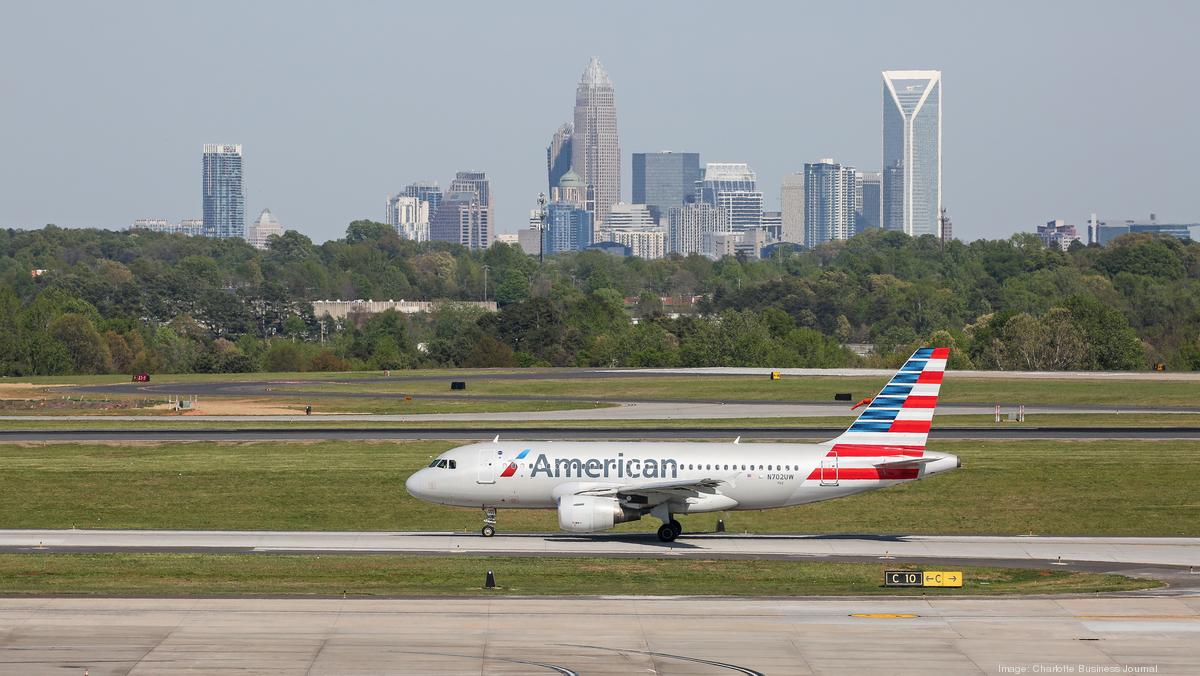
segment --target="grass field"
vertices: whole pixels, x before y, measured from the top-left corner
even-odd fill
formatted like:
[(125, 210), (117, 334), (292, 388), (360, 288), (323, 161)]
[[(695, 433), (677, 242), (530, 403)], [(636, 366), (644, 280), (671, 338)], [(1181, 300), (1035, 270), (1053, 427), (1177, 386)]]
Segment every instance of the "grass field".
[[(776, 381), (756, 376), (682, 377), (678, 376), (558, 379), (491, 379), (482, 376), (467, 379), (467, 398), (472, 394), (573, 397), (588, 398), (599, 397), (716, 400), (760, 400), (833, 401), (834, 394), (848, 392), (857, 400), (878, 393), (888, 378), (883, 377), (789, 377)], [(963, 402), (967, 403), (1082, 404), (1121, 406), (1196, 406), (1197, 383), (1178, 381), (1132, 381), (955, 378), (952, 373), (947, 376), (939, 400), (945, 403)], [(406, 380), (399, 373), (395, 380), (384, 382), (300, 384), (280, 385), (278, 391), (362, 392), (418, 394), (447, 392), (449, 380)]]
[[(406, 530), (477, 531), (482, 519), (477, 511), (432, 505), (410, 498), (402, 487), (407, 475), (453, 444), (442, 442), (358, 442), (286, 443), (0, 444), (0, 528), (109, 528)], [(681, 517), (687, 531), (711, 530), (720, 517), (732, 532), (1061, 534), (1200, 536), (1200, 442), (942, 442), (933, 448), (960, 455), (963, 469), (924, 481), (844, 499), (785, 509)], [(500, 531), (556, 531), (556, 516), (550, 511), (500, 510)], [(652, 532), (658, 523), (650, 519), (619, 526), (618, 531)]]
[(886, 589), (881, 586), (883, 570), (905, 566), (853, 563), (573, 558), (494, 558), (460, 557), (411, 558), (388, 556), (153, 554), (0, 554), (0, 589), (8, 595), (41, 594), (184, 596), (258, 595), (373, 596), (400, 595), (480, 595), (487, 569), (495, 572), (499, 588), (485, 592), (498, 595), (617, 594), (779, 596), (826, 595), (962, 595), (1050, 594), (1111, 592), (1158, 587), (1159, 583), (1113, 575), (999, 568), (965, 568), (963, 589)]
[[(312, 405), (314, 414), (380, 414), (417, 415), (447, 413), (536, 412), (541, 411), (574, 410), (608, 407), (616, 404), (576, 401), (547, 401), (541, 400), (507, 401), (474, 400), (469, 398), (451, 399), (423, 399), (419, 397), (408, 401), (397, 398), (366, 398), (322, 396), (313, 398), (291, 397), (257, 397), (238, 399), (219, 397), (201, 397), (192, 413), (201, 414), (233, 415), (238, 414), (270, 416), (303, 414), (306, 406)], [(132, 408), (116, 407), (103, 409), (91, 404), (100, 400), (93, 397), (73, 408), (69, 402), (57, 401), (54, 408), (35, 407), (3, 410), (3, 415), (19, 415), (39, 419), (52, 419), (57, 416), (72, 415), (88, 415), (101, 419), (106, 416), (143, 416), (149, 420), (160, 419), (172, 420), (187, 417), (176, 411), (162, 408)]]
[[(478, 437), (486, 432), (517, 428), (557, 429), (578, 428), (628, 429), (635, 438), (639, 428), (668, 428), (698, 431), (699, 436), (705, 436), (704, 430), (714, 428), (741, 430), (772, 428), (802, 429), (808, 427), (846, 427), (854, 420), (853, 416), (782, 418), (672, 419), (616, 420), (537, 420), (467, 421), (309, 420), (294, 422), (263, 416), (252, 419), (216, 423), (191, 419), (186, 416), (148, 416), (136, 421), (113, 420), (101, 415), (92, 416), (87, 420), (64, 420), (48, 415), (25, 417), (19, 420), (0, 420), (0, 430), (157, 430), (220, 429), (227, 430), (250, 429), (420, 429), (453, 427), (464, 431), (464, 438)], [(995, 425), (991, 415), (937, 415), (933, 428), (981, 427), (1003, 429), (1027, 429), (1043, 427), (1081, 427), (1081, 436), (1089, 429), (1099, 427), (1147, 427), (1151, 428), (1200, 427), (1200, 414), (1167, 414), (1124, 413), (1116, 414), (1028, 414), (1024, 423), (1003, 422)]]

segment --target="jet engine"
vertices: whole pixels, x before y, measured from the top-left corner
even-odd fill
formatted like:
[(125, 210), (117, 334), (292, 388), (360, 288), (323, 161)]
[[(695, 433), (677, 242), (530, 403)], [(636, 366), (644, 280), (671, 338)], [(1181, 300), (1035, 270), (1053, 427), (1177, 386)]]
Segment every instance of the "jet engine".
[(564, 495), (559, 498), (558, 509), (558, 516), (560, 528), (567, 531), (583, 533), (602, 531), (611, 528), (617, 523), (639, 520), (642, 514), (637, 510), (625, 507), (616, 498), (576, 495)]

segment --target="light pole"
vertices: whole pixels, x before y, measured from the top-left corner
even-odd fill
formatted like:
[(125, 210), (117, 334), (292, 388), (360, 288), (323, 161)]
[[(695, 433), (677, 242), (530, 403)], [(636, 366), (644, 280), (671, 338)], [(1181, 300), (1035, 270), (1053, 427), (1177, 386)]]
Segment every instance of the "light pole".
[(487, 298), (488, 272), (489, 273), (490, 266), (485, 263), (482, 267), (484, 272), (483, 289), (483, 301), (486, 302)]
[(547, 202), (545, 193), (540, 192), (538, 196), (537, 201), (539, 208), (538, 214), (539, 224), (539, 264), (544, 263), (544, 236), (546, 224), (547, 211), (545, 207)]

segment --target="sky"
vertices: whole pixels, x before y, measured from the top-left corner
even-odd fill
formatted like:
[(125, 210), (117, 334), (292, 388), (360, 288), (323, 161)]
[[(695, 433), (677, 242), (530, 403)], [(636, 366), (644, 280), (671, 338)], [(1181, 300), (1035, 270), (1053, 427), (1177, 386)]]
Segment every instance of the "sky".
[(630, 199), (630, 155), (661, 150), (700, 152), (702, 162), (748, 162), (756, 172), (769, 209), (778, 209), (780, 178), (824, 156), (869, 171), (882, 163), (882, 69), (943, 70), (943, 199), (959, 239), (1001, 238), (1059, 217), (1082, 226), (1092, 211), (1109, 222), (1157, 213), (1160, 221), (1200, 221), (1197, 199), (1200, 151), (1199, 2), (861, 2), (847, 3), (660, 1), (463, 2), (4, 2), (0, 41), (0, 227), (127, 227), (135, 218), (197, 219), (201, 214), (201, 150), (204, 143), (243, 144), (247, 222), (269, 207), (284, 225), (320, 241), (341, 237), (352, 219), (384, 220), (386, 196), (414, 180), (437, 180), (445, 188), (457, 170), (484, 169), (492, 182), (498, 233), (524, 228), (539, 191), (546, 190), (545, 149), (555, 128), (572, 118), (575, 86), (590, 56), (598, 56), (614, 81), (622, 158), (623, 197)]

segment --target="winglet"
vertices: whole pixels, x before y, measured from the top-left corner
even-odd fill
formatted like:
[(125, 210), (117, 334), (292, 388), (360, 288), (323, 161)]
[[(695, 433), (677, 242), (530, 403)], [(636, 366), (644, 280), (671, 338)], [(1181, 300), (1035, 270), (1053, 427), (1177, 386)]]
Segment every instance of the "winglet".
[(738, 437), (737, 436), (733, 442), (735, 444), (739, 444), (740, 442), (740, 434)]
[(494, 438), (492, 443), (498, 443), (500, 435), (498, 433)]

